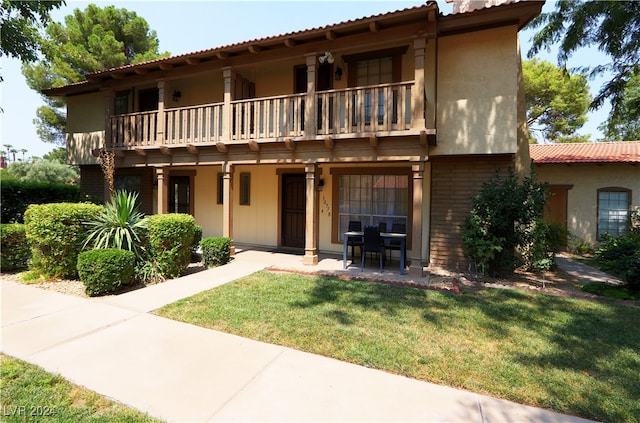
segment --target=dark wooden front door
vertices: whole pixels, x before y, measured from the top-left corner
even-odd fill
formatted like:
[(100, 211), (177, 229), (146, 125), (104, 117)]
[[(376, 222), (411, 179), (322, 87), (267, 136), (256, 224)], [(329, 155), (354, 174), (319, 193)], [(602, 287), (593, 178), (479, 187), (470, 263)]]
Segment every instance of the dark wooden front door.
[(281, 228), (282, 232), (281, 237), (282, 246), (303, 248), (305, 243), (305, 223), (306, 219), (305, 178), (305, 174), (290, 174), (282, 176), (282, 221)]
[(182, 213), (191, 214), (191, 195), (190, 176), (170, 176), (170, 191), (168, 209), (170, 213)]

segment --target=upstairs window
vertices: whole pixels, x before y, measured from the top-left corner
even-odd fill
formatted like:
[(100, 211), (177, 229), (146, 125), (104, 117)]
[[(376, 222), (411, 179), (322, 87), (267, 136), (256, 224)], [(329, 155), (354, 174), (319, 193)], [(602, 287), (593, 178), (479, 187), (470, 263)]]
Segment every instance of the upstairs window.
[(607, 233), (613, 237), (626, 234), (629, 229), (629, 209), (631, 202), (631, 191), (623, 188), (603, 188), (598, 191), (598, 239), (601, 240), (603, 234)]

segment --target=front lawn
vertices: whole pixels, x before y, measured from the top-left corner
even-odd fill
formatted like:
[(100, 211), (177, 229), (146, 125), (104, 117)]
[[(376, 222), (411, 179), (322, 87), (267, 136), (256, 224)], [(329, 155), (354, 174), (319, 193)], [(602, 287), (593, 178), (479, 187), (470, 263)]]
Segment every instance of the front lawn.
[(640, 422), (640, 308), (505, 289), (490, 289), (456, 295), (436, 291), (330, 278), (281, 273), (259, 272), (248, 277), (162, 308), (157, 313), (166, 317), (271, 343), (278, 344), (420, 379), (601, 421)]
[(35, 421), (58, 422), (124, 422), (160, 422), (145, 414), (108, 399), (96, 393), (70, 383), (60, 376), (49, 373), (41, 368), (4, 354), (0, 354), (1, 363), (0, 368), (0, 393), (2, 408), (2, 422), (18, 422)]

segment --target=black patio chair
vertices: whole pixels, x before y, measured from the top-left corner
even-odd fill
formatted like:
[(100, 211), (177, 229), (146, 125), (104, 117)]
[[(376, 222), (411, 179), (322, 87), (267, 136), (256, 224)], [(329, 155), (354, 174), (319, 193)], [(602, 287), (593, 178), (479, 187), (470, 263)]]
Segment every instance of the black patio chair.
[[(354, 256), (354, 251), (355, 247), (359, 247), (362, 255), (362, 247), (364, 242), (363, 237), (355, 237), (351, 236), (353, 237), (349, 237), (347, 245), (351, 247), (351, 258), (353, 262)], [(348, 232), (358, 232), (362, 231), (362, 225), (360, 221), (349, 221), (348, 228)]]
[[(401, 247), (401, 241), (397, 239), (388, 239), (384, 247), (389, 250), (390, 259), (391, 261), (393, 250), (400, 251)], [(406, 234), (406, 225), (402, 223), (393, 223), (392, 228), (392, 233), (399, 233)]]
[(380, 266), (380, 271), (382, 271), (384, 266), (385, 258), (385, 247), (380, 234), (378, 227), (374, 226), (366, 226), (364, 229), (364, 245), (362, 246), (361, 271), (364, 271), (364, 265), (367, 252), (373, 252), (379, 254)]

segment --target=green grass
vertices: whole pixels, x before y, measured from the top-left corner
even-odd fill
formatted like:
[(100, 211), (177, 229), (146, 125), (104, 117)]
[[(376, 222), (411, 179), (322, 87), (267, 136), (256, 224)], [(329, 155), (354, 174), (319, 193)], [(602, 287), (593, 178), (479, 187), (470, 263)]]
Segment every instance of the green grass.
[(602, 296), (609, 298), (616, 299), (640, 301), (640, 293), (634, 292), (628, 289), (624, 286), (611, 285), (606, 283), (586, 283), (581, 286), (581, 289), (586, 292)]
[(143, 422), (160, 422), (145, 414), (108, 399), (96, 393), (72, 384), (59, 376), (45, 371), (41, 368), (4, 354), (0, 354), (1, 363), (0, 370), (0, 394), (2, 409), (0, 416), (0, 422), (17, 422), (36, 421), (77, 423), (78, 422), (130, 422), (134, 423)]
[(603, 421), (639, 422), (640, 416), (640, 308), (510, 290), (489, 289), (457, 296), (441, 292), (363, 282), (289, 274), (260, 272), (246, 278), (167, 306), (157, 312), (162, 316), (267, 342), (282, 345), (408, 376), (414, 378), (465, 389), (565, 413)]

